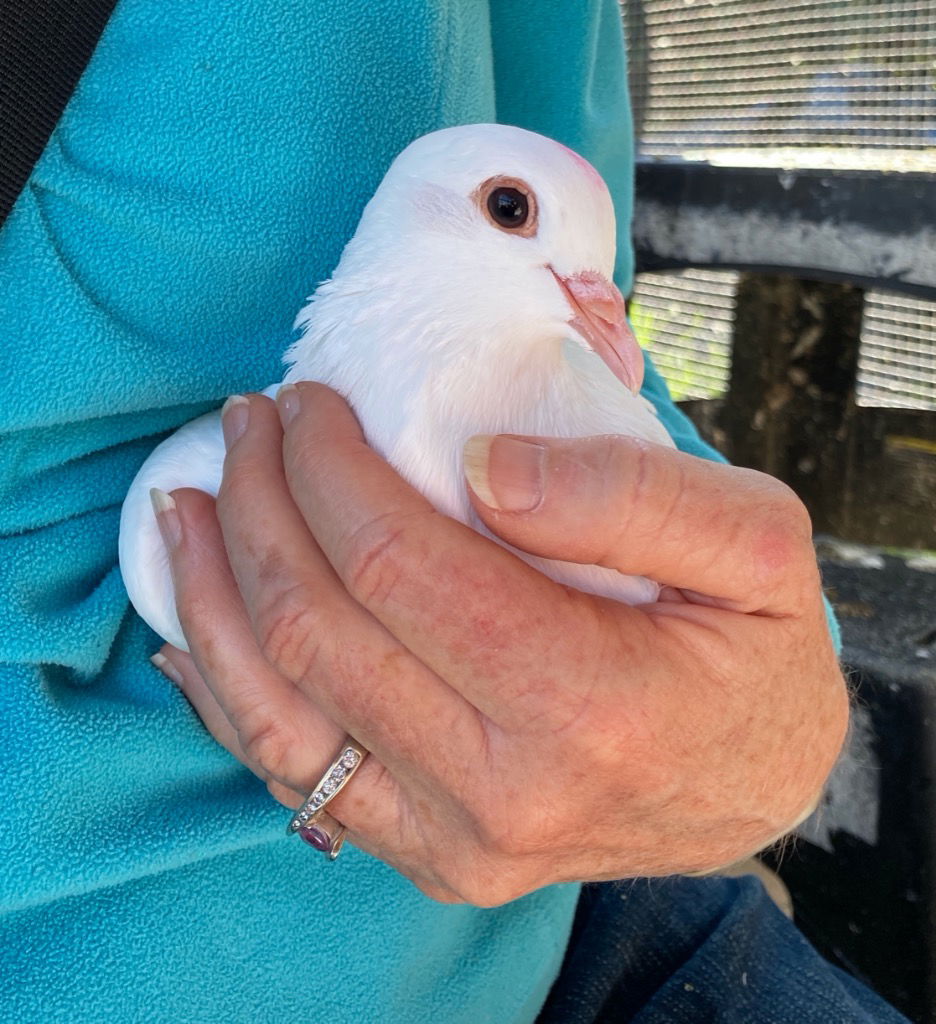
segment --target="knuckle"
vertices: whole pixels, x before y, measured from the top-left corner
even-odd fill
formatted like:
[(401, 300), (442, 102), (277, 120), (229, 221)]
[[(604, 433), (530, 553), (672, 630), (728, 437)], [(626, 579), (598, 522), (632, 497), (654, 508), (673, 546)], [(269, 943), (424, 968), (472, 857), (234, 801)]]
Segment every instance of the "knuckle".
[(776, 519), (792, 536), (802, 539), (810, 539), (812, 534), (812, 524), (810, 515), (805, 505), (793, 489), (786, 484), (774, 478), (768, 478), (771, 482), (774, 506), (774, 515)]
[(813, 577), (816, 571), (812, 543), (812, 525), (808, 511), (796, 495), (782, 484), (784, 490), (775, 492), (774, 498), (767, 506), (752, 528), (751, 543), (752, 563), (760, 569), (755, 577), (764, 583), (794, 574)]
[(492, 855), (507, 860), (513, 860), (521, 857), (530, 851), (531, 846), (535, 844), (533, 837), (529, 836), (526, 829), (513, 828), (509, 827), (488, 827), (481, 830), (481, 837), (483, 845)]
[(284, 462), (288, 474), (308, 474), (311, 479), (329, 472), (329, 459), (338, 454), (342, 457), (353, 456), (353, 448), (349, 450), (347, 441), (333, 438), (326, 445), (319, 430), (304, 430), (300, 431), (292, 430), (287, 432), (284, 447)]
[(293, 745), (293, 739), (279, 721), (264, 714), (257, 714), (256, 720), (242, 725), (238, 730), (240, 741), (246, 757), (267, 777), (282, 778), (287, 776), (286, 768)]
[(223, 524), (230, 514), (236, 515), (238, 510), (255, 503), (258, 490), (266, 486), (263, 471), (263, 465), (242, 458), (236, 460), (228, 459), (225, 463), (224, 470), (216, 498), (216, 504), (219, 518)]
[[(600, 550), (594, 553), (594, 560), (602, 563), (613, 561), (625, 538), (631, 537), (635, 522), (639, 522), (645, 542), (659, 529), (660, 517), (648, 515), (648, 510), (657, 509), (660, 504), (658, 489), (660, 483), (652, 455), (652, 445), (639, 438), (609, 435), (600, 438), (598, 446), (590, 454), (590, 468), (596, 484), (596, 491), (603, 493), (602, 504), (610, 517), (611, 527)], [(639, 518), (633, 515), (634, 510), (642, 510)], [(664, 499), (667, 512), (671, 506), (669, 501)]]
[(477, 866), (470, 872), (449, 885), (462, 901), (478, 908), (494, 908), (518, 899), (536, 886), (520, 876), (518, 872), (509, 870), (502, 862), (489, 861), (483, 866)]
[(270, 595), (262, 597), (257, 611), (255, 627), (260, 648), (266, 659), (293, 678), (306, 674), (315, 660), (323, 632), (321, 613), (316, 603), (311, 585), (304, 581), (298, 581), (286, 587), (274, 589)]
[(211, 604), (190, 587), (186, 586), (176, 587), (175, 595), (176, 611), (179, 619), (190, 642), (194, 636), (197, 640), (203, 638), (202, 645), (209, 644), (212, 632), (209, 626), (213, 619), (213, 610)]
[(637, 507), (643, 501), (645, 496), (653, 487), (654, 468), (651, 456), (651, 448), (648, 442), (636, 437), (609, 436), (603, 439), (605, 443), (600, 451), (600, 461), (596, 468), (603, 480), (617, 481), (621, 491), (618, 500), (625, 505)]
[(650, 443), (640, 438), (635, 437), (618, 439), (609, 453), (609, 458), (613, 457), (614, 462), (619, 461), (621, 454), (625, 455), (630, 468), (633, 492), (635, 498), (640, 498), (649, 488), (652, 480), (654, 467), (651, 456), (652, 449)]
[(266, 787), (269, 793), (278, 803), (292, 811), (295, 811), (299, 805), (297, 798), (296, 792), (273, 777), (266, 778)]
[[(618, 477), (624, 481), (621, 505), (624, 511), (620, 518), (622, 531), (633, 529), (635, 523), (639, 522), (645, 543), (652, 543), (659, 534), (669, 528), (672, 515), (678, 504), (685, 488), (684, 473), (681, 462), (669, 463), (669, 472), (661, 472), (655, 446), (639, 438), (620, 439), (617, 455), (625, 455), (627, 472), (619, 472)], [(630, 514), (631, 510), (640, 510), (641, 514), (637, 517)]]
[(404, 572), (414, 569), (414, 553), (419, 548), (414, 542), (418, 526), (425, 518), (425, 513), (408, 513), (390, 512), (373, 519), (357, 529), (348, 540), (344, 560), (344, 574), (346, 587), (354, 598), (365, 605), (381, 605), (391, 596)]
[[(502, 863), (516, 863), (549, 850), (557, 839), (560, 829), (556, 816), (547, 803), (527, 798), (523, 804), (523, 815), (518, 815), (507, 807), (500, 807), (496, 809), (485, 808), (476, 816), (474, 824), (477, 845)], [(517, 798), (513, 798), (510, 803), (515, 809)]]
[(618, 435), (606, 434), (578, 442), (581, 447), (571, 449), (575, 453), (580, 454), (589, 471), (601, 481), (613, 479), (620, 474), (622, 461), (631, 462), (634, 448), (641, 444), (640, 439)]

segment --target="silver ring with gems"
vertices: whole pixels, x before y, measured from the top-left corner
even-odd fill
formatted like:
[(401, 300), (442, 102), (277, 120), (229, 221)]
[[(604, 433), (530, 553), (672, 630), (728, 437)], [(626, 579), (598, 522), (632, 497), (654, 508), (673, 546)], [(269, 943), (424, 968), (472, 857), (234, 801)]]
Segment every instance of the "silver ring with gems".
[(303, 827), (312, 823), (313, 819), (345, 786), (366, 758), (368, 751), (349, 736), (345, 741), (336, 757), (328, 767), (303, 805), (293, 816), (287, 828), (288, 835), (300, 831)]

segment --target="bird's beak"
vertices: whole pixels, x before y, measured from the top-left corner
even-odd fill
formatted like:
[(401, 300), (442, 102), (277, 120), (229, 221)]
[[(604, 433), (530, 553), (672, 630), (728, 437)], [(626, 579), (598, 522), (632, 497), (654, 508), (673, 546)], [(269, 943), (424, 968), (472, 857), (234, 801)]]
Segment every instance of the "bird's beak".
[(626, 318), (624, 298), (614, 284), (597, 272), (587, 271), (564, 277), (550, 267), (572, 310), (572, 316), (568, 321), (625, 386), (635, 394), (639, 391), (643, 379), (644, 369), (643, 355)]

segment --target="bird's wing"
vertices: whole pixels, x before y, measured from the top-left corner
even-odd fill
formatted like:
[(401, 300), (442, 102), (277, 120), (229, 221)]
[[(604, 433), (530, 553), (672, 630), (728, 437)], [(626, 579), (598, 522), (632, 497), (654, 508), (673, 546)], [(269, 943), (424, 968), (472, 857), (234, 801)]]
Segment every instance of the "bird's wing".
[[(225, 452), (220, 412), (215, 410), (186, 424), (159, 445), (146, 460), (132, 483), (122, 508), (119, 539), (119, 560), (122, 577), (133, 605), (142, 618), (164, 639), (184, 650), (189, 650), (178, 618), (167, 553), (151, 506), (150, 491), (154, 487), (167, 492), (183, 487), (197, 488), (215, 496), (220, 486)], [(282, 384), (277, 382), (262, 392), (273, 399)]]
[(150, 455), (133, 481), (122, 508), (119, 541), (119, 561), (124, 582), (133, 605), (144, 620), (165, 639), (184, 650), (188, 649), (177, 614), (167, 554), (151, 504), (150, 490), (155, 487), (167, 492), (180, 487), (196, 487), (215, 496), (219, 488), (225, 451), (219, 412), (211, 412), (185, 425), (160, 444)]

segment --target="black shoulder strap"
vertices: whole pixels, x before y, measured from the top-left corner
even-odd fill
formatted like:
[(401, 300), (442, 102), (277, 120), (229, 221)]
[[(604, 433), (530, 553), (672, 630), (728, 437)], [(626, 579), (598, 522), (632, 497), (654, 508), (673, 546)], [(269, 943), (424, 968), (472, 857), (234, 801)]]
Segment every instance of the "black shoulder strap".
[(0, 226), (5, 221), (44, 148), (93, 52), (103, 30), (116, 4), (116, 0), (0, 0)]

